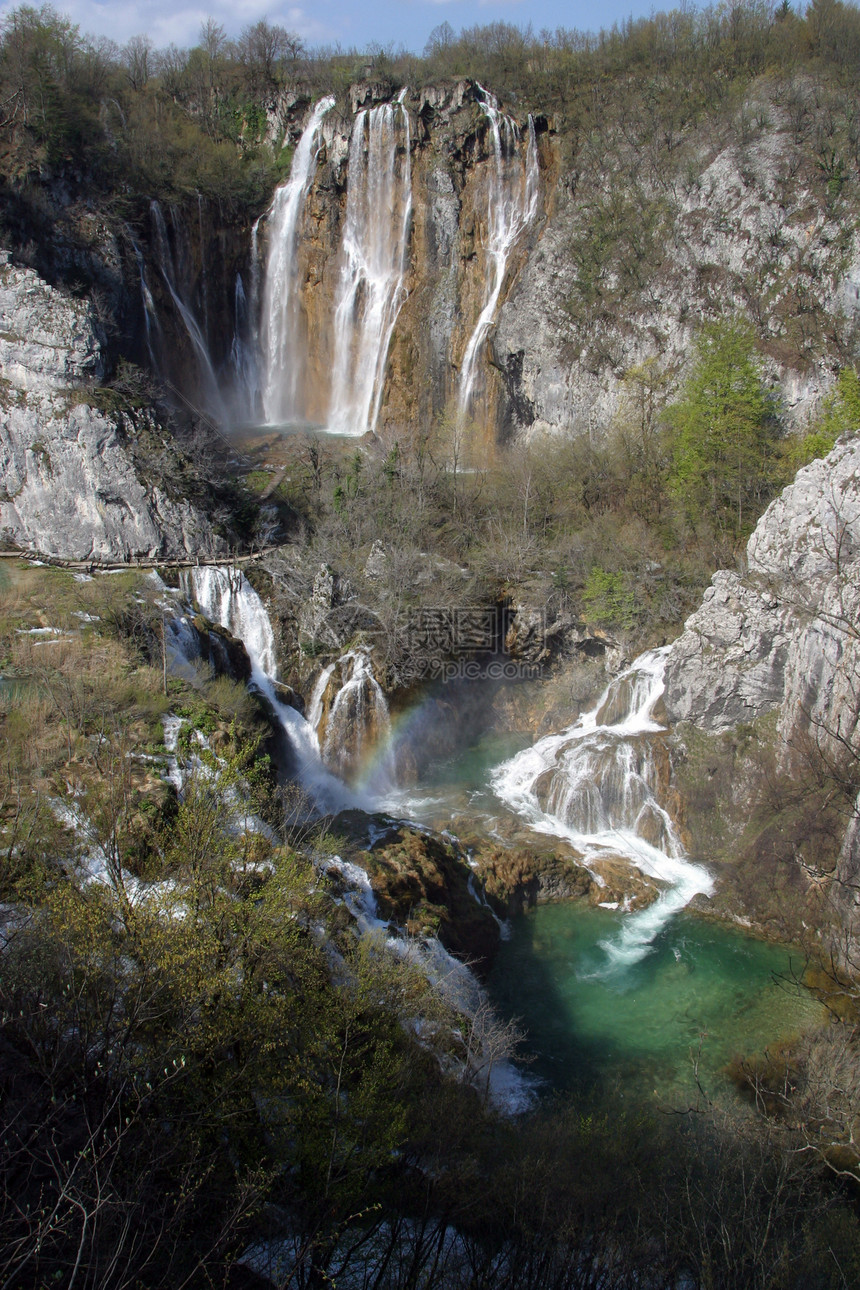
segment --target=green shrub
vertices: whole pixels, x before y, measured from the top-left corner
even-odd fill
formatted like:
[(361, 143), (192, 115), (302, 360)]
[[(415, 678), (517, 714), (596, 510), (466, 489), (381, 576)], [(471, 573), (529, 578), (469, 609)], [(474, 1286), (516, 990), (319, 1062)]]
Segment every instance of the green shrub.
[(583, 592), (583, 604), (587, 620), (597, 626), (612, 627), (627, 631), (635, 626), (637, 616), (634, 593), (629, 589), (627, 575), (623, 572), (611, 572), (594, 565), (589, 573)]

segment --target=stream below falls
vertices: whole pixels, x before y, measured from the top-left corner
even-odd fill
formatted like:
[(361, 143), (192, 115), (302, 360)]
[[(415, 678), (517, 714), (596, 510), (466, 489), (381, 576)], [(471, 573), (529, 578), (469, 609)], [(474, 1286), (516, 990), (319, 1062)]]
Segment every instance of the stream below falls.
[[(788, 949), (687, 911), (692, 898), (711, 894), (715, 883), (706, 863), (687, 857), (676, 820), (661, 702), (666, 649), (647, 652), (609, 683), (593, 708), (581, 714), (568, 728), (535, 741), (489, 728), (462, 735), (457, 752), (423, 762), (420, 780), (408, 788), (397, 786), (396, 756), (404, 741), (418, 747), (429, 735), (420, 702), (396, 733), (367, 646), (358, 646), (322, 669), (304, 716), (279, 698), (274, 634), (266, 609), (242, 573), (200, 567), (183, 575), (184, 591), (206, 614), (243, 640), (252, 663), (252, 685), (265, 694), (292, 747), (299, 781), (320, 810), (333, 813), (348, 808), (383, 814), (459, 836), (484, 836), (504, 846), (513, 833), (520, 848), (573, 847), (602, 889), (601, 865), (646, 875), (657, 895), (645, 907), (629, 910), (610, 898), (598, 905), (570, 901), (541, 905), (507, 922), (487, 987), (499, 1012), (526, 1031), (527, 1081), (539, 1088), (576, 1092), (591, 1101), (610, 1095), (633, 1100), (653, 1099), (677, 1109), (730, 1091), (728, 1064), (760, 1053), (816, 1023), (823, 1009), (798, 982), (804, 963)], [(470, 697), (477, 711), (483, 694), (478, 687)], [(472, 891), (481, 900), (479, 870)]]

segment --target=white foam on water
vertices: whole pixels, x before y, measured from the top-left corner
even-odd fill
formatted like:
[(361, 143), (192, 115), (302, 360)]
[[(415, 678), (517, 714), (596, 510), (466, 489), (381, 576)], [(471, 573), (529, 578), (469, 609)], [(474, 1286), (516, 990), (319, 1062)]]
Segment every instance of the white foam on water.
[[(666, 923), (698, 894), (711, 894), (714, 880), (705, 868), (688, 860), (675, 825), (653, 791), (656, 777), (648, 736), (665, 730), (654, 716), (655, 705), (663, 692), (663, 671), (668, 647), (643, 654), (606, 688), (595, 707), (561, 733), (547, 736), (495, 768), (491, 775), (492, 789), (536, 831), (565, 839), (583, 855), (586, 865), (603, 857), (620, 855), (665, 888), (651, 906), (626, 917), (617, 935), (600, 942), (607, 959), (606, 972), (623, 969), (646, 957)], [(649, 842), (640, 832), (647, 824), (649, 832), (659, 831), (661, 846)]]

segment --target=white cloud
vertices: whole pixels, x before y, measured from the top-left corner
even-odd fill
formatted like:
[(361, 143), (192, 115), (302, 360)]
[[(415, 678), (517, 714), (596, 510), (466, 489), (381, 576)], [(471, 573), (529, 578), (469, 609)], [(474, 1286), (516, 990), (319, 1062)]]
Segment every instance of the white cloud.
[[(82, 34), (109, 37), (122, 46), (134, 35), (148, 35), (157, 48), (173, 43), (181, 47), (190, 47), (198, 42), (201, 25), (210, 17), (223, 25), (228, 35), (235, 38), (244, 26), (263, 18), (286, 27), (306, 40), (312, 42), (337, 39), (339, 25), (308, 14), (305, 9), (295, 6), (281, 9), (269, 0), (211, 0), (203, 4), (177, 4), (167, 0), (115, 0), (111, 3), (102, 3), (97, 0), (68, 0), (55, 6), (81, 29)], [(0, 19), (19, 6), (10, 0), (0, 5)]]

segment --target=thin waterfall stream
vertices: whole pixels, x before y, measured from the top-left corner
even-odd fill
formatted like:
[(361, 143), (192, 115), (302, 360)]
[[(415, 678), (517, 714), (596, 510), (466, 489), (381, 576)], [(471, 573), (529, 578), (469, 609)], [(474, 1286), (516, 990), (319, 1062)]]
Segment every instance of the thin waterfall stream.
[(538, 159), (533, 119), (529, 115), (525, 159), (519, 157), (520, 129), (514, 121), (500, 111), (497, 98), (479, 86), (482, 108), (489, 122), (492, 145), (492, 158), (487, 185), (487, 226), (484, 304), (466, 346), (461, 366), (458, 395), (458, 412), (462, 420), (470, 410), (482, 348), (494, 318), (507, 271), (511, 252), (523, 231), (534, 218), (537, 210), (539, 189)]
[(179, 254), (174, 254), (162, 208), (158, 201), (152, 199), (150, 206), (157, 262), (163, 279), (190, 342), (198, 369), (201, 396), (206, 410), (221, 424), (228, 424), (229, 417), (204, 331), (195, 314), (194, 308), (188, 296), (186, 283), (189, 271), (187, 250), (182, 243), (183, 230), (176, 220), (172, 220)]

